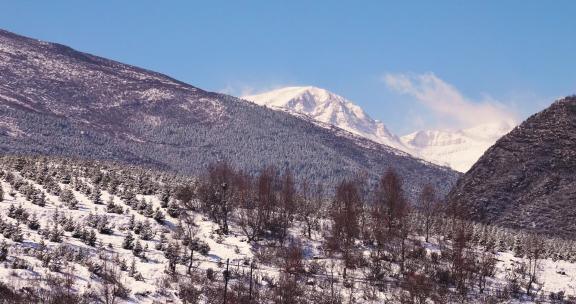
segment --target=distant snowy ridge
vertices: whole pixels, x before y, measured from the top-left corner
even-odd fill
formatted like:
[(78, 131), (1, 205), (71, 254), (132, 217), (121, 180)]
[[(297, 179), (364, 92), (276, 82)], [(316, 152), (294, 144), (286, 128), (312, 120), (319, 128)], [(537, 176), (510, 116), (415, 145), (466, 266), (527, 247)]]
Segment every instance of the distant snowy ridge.
[(425, 159), (433, 163), (441, 165), (446, 165), (457, 171), (466, 172), (483, 154), (492, 145), (501, 137), (513, 129), (515, 122), (488, 123), (469, 128), (458, 130), (424, 130), (415, 132), (401, 137), (401, 141), (405, 145), (412, 155)]
[(515, 126), (515, 122), (501, 122), (484, 124), (469, 128), (458, 130), (422, 130), (400, 137), (389, 131), (383, 123), (370, 117), (362, 108), (343, 97), (323, 89), (311, 86), (303, 86), (301, 87), (287, 87), (255, 95), (243, 96), (242, 98), (260, 105), (288, 112), (294, 114), (302, 114), (322, 123), (332, 125), (375, 142), (389, 146), (430, 162), (448, 167), (461, 172), (466, 172), (476, 161), (497, 139), (506, 134)]

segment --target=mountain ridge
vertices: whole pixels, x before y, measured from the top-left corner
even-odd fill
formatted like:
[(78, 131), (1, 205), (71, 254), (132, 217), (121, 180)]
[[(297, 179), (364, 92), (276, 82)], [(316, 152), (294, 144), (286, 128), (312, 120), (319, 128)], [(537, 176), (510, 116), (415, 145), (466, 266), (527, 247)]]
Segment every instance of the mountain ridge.
[(148, 165), (187, 174), (197, 174), (210, 163), (225, 160), (252, 174), (263, 166), (276, 164), (279, 168), (291, 167), (298, 179), (305, 178), (333, 186), (343, 179), (352, 177), (359, 172), (366, 172), (372, 181), (389, 167), (394, 167), (406, 181), (406, 192), (413, 196), (425, 183), (430, 182), (444, 195), (458, 176), (456, 172), (403, 155), (390, 148), (328, 129), (322, 128), (310, 121), (266, 108), (223, 94), (208, 92), (161, 74), (77, 51), (60, 45), (43, 42), (3, 31), (0, 35), (0, 95), (0, 151), (4, 153), (39, 154), (98, 159)]
[(572, 220), (576, 214), (576, 208), (573, 203), (576, 199), (576, 127), (576, 96), (570, 96), (556, 101), (548, 108), (531, 116), (507, 135), (498, 140), (457, 183), (448, 196), (447, 201), (466, 210), (464, 215), (470, 219), (482, 222), (488, 222), (507, 227), (532, 230), (536, 232), (576, 239), (576, 227)]

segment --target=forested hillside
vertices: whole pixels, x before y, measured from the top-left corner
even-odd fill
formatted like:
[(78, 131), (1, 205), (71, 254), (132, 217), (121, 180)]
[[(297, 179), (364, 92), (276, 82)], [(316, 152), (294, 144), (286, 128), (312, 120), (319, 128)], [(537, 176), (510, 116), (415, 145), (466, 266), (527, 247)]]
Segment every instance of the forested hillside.
[(371, 182), (390, 167), (394, 168), (404, 179), (407, 193), (414, 197), (425, 183), (432, 183), (441, 194), (446, 194), (459, 174), (449, 169), (424, 162), (392, 148), (357, 137), (340, 129), (321, 127), (306, 119), (275, 111), (226, 95), (207, 92), (164, 75), (76, 51), (66, 46), (38, 41), (0, 30), (0, 152), (51, 155), (118, 161), (133, 164), (143, 164), (186, 174), (199, 174), (209, 163), (226, 160), (253, 174), (263, 165), (275, 165), (291, 169), (298, 178), (307, 178), (333, 187), (344, 178), (363, 171)]
[(575, 239), (576, 235), (576, 224), (574, 220), (576, 216), (576, 124), (576, 97), (572, 96), (557, 100), (548, 108), (532, 116), (507, 135), (497, 141), (459, 181), (450, 194), (447, 201), (461, 206), (469, 219), (514, 228), (530, 230), (535, 232)]

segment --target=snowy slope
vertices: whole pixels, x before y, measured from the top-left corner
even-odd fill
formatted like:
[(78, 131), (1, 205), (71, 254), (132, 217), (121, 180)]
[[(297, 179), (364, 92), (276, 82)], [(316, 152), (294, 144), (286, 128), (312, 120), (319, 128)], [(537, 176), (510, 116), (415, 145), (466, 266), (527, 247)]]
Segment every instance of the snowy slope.
[(318, 121), (332, 125), (382, 144), (390, 146), (401, 150), (405, 150), (398, 137), (391, 133), (382, 122), (372, 119), (369, 115), (364, 112), (362, 108), (343, 97), (323, 89), (311, 86), (304, 87), (287, 87), (255, 95), (243, 96), (242, 98), (257, 104), (294, 113), (304, 114)]
[[(225, 285), (223, 274), (226, 259), (230, 259), (230, 291), (246, 294), (249, 285), (260, 291), (260, 300), (251, 303), (292, 303), (270, 301), (279, 291), (278, 285), (287, 271), (284, 247), (266, 236), (255, 242), (248, 242), (239, 220), (243, 211), (238, 209), (230, 224), (230, 233), (222, 235), (219, 225), (199, 209), (183, 211), (192, 216), (194, 237), (209, 247), (203, 252), (196, 249), (190, 275), (186, 272), (190, 261), (185, 231), (179, 228), (182, 217), (170, 213), (171, 206), (178, 204), (173, 187), (196, 182), (191, 179), (141, 168), (60, 160), (0, 157), (0, 188), (4, 191), (0, 198), (0, 260), (4, 267), (0, 267), (0, 292), (5, 292), (6, 288), (37, 292), (56, 292), (62, 288), (64, 295), (81, 296), (86, 302), (64, 302), (69, 303), (103, 303), (107, 288), (123, 286), (117, 297), (109, 303), (192, 303), (183, 301), (182, 289), (190, 282), (201, 297), (196, 303), (223, 303), (219, 297)], [(336, 292), (346, 299), (352, 294), (357, 304), (377, 304), (405, 292), (399, 273), (399, 264), (392, 260), (386, 263), (386, 270), (377, 270), (381, 277), (374, 278), (372, 262), (374, 246), (357, 240), (354, 251), (362, 254), (362, 266), (345, 271), (342, 257), (324, 249), (330, 225), (328, 218), (322, 216), (316, 219), (311, 235), (307, 236), (305, 223), (295, 219), (288, 233), (292, 243), (302, 245), (302, 273), (292, 274), (306, 298), (299, 303), (320, 303), (312, 300), (330, 295), (330, 282), (334, 282)], [(572, 253), (576, 243), (558, 239), (547, 239), (542, 247), (547, 249), (539, 259), (538, 279), (533, 288), (538, 295), (537, 302), (522, 295), (516, 295), (518, 301), (507, 298), (504, 292), (509, 284), (509, 278), (530, 261), (510, 250), (523, 248), (525, 237), (520, 232), (473, 224), (474, 237), (479, 243), (492, 244), (492, 250), (471, 246), (465, 256), (471, 261), (493, 257), (494, 273), (487, 276), (486, 295), (499, 295), (510, 303), (547, 303), (549, 292), (564, 292), (568, 295), (574, 295), (573, 285), (576, 278), (576, 256)], [(409, 253), (407, 265), (422, 273), (427, 273), (423, 266), (433, 261), (433, 255), (447, 257), (452, 247), (450, 239), (443, 236), (453, 224), (439, 219), (428, 243), (418, 232), (417, 226), (405, 242)], [(497, 303), (482, 300), (484, 296), (471, 286), (468, 303)], [(445, 257), (434, 262), (428, 273), (451, 268)], [(133, 236), (133, 242), (142, 245), (140, 254), (125, 246), (128, 234)], [(170, 255), (176, 255), (175, 275), (169, 272)], [(148, 207), (166, 216), (160, 220), (148, 213)], [(421, 224), (423, 219), (414, 213), (408, 221)], [(73, 207), (64, 193), (69, 193), (78, 202)], [(94, 233), (94, 243), (87, 242), (86, 235)], [(457, 298), (445, 303), (464, 303)], [(39, 226), (31, 227), (36, 219)], [(363, 291), (370, 290), (370, 297)], [(108, 227), (104, 233), (100, 227)]]
[(259, 94), (241, 97), (257, 104), (293, 113), (303, 114), (323, 123), (329, 124), (379, 143), (398, 149), (414, 156), (442, 166), (447, 166), (457, 171), (466, 172), (476, 161), (496, 140), (510, 131), (514, 126), (514, 122), (506, 122), (483, 124), (470, 128), (458, 130), (423, 130), (399, 137), (389, 131), (383, 123), (370, 117), (362, 108), (343, 97), (323, 89), (311, 86), (303, 87), (287, 87)]
[(436, 164), (449, 166), (453, 169), (462, 172), (466, 172), (483, 154), (492, 145), (502, 136), (508, 133), (515, 125), (511, 122), (502, 122), (483, 124), (470, 128), (458, 130), (424, 130), (415, 132), (401, 137), (401, 140), (408, 149), (409, 153), (415, 156), (420, 157)]

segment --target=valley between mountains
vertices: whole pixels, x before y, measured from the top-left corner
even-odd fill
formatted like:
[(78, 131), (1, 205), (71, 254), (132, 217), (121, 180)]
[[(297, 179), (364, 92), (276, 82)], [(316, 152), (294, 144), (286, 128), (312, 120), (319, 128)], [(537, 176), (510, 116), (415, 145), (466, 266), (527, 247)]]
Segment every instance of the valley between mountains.
[(491, 123), (461, 130), (424, 130), (398, 137), (349, 100), (317, 87), (290, 87), (241, 98), (209, 92), (158, 73), (81, 52), (60, 44), (45, 42), (0, 30), (0, 303), (276, 303), (281, 304), (396, 303), (574, 303), (576, 299), (576, 231), (574, 227), (576, 176), (576, 97), (570, 96), (556, 100), (551, 106), (516, 126), (511, 122)]

